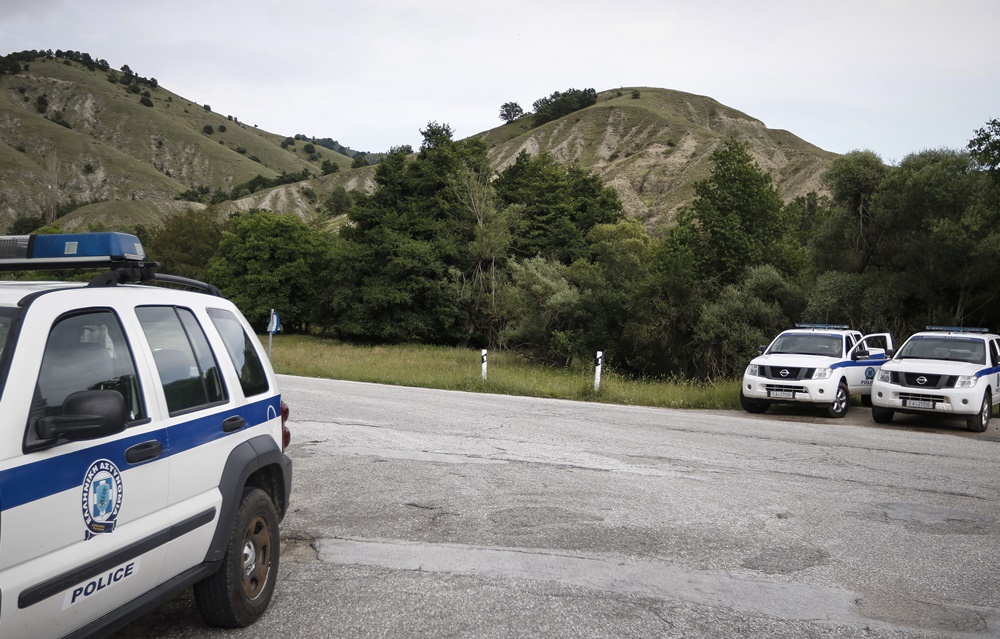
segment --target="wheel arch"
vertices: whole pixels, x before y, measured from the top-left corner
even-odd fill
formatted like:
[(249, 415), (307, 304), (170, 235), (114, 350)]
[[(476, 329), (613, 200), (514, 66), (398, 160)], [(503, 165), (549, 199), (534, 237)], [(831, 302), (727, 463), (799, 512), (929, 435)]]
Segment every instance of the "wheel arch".
[(244, 442), (231, 451), (224, 468), (219, 484), (222, 501), (217, 525), (205, 561), (220, 561), (225, 554), (229, 537), (245, 487), (259, 488), (270, 496), (280, 520), (287, 511), (291, 486), (291, 461), (281, 450), (272, 437), (262, 434)]

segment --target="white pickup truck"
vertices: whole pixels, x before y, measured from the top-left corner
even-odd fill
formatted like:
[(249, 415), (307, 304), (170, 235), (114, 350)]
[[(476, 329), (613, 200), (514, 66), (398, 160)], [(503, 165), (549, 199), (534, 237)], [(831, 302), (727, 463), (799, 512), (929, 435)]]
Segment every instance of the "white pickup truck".
[(798, 324), (796, 328), (782, 332), (769, 345), (760, 347), (760, 356), (752, 360), (746, 369), (741, 384), (740, 401), (743, 408), (750, 413), (763, 413), (774, 403), (801, 403), (826, 404), (829, 416), (837, 418), (847, 415), (851, 395), (861, 395), (863, 405), (870, 405), (870, 393), (874, 378), (894, 347), (890, 333), (878, 333), (865, 335), (844, 325)]
[(1000, 401), (1000, 337), (983, 329), (952, 327), (927, 327), (929, 330), (913, 334), (878, 374), (872, 388), (872, 418), (879, 423), (891, 422), (894, 412), (961, 416), (965, 418), (967, 429), (976, 432), (984, 432), (988, 427), (993, 405)]

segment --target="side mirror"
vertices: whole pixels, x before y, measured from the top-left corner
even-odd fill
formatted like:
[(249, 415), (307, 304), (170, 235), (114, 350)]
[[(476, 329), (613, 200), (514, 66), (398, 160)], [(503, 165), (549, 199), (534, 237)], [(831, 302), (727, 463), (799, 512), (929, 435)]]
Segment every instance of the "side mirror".
[(885, 354), (887, 359), (891, 359), (894, 357), (895, 351), (895, 350), (890, 348), (885, 351)]
[(863, 349), (856, 349), (852, 354), (852, 360), (856, 361), (862, 359), (866, 359), (870, 357), (870, 351)]
[(124, 431), (128, 415), (124, 398), (117, 390), (89, 390), (72, 393), (64, 401), (61, 415), (45, 417), (38, 420), (36, 428), (39, 437), (46, 439), (55, 439), (63, 437), (71, 441), (93, 439), (119, 433)]
[(763, 355), (767, 349), (767, 345), (761, 345), (759, 346), (758, 347), (758, 353), (759, 355)]

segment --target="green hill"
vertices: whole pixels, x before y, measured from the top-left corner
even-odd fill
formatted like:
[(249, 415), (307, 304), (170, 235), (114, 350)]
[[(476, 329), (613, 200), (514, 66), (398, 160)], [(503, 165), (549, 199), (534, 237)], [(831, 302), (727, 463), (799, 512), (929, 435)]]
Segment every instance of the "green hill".
[[(66, 57), (42, 56), (20, 63), (21, 71), (0, 74), (0, 229), (23, 217), (39, 218), (53, 206), (53, 191), (58, 201), (61, 227), (69, 231), (94, 226), (152, 225), (179, 209), (205, 205), (176, 200), (191, 190), (226, 196), (211, 209), (218, 215), (260, 207), (309, 219), (320, 211), (322, 200), (337, 187), (367, 191), (374, 189), (374, 167), (350, 169), (352, 158), (323, 144), (353, 153), (331, 139), (310, 140), (267, 132), (194, 102), (139, 76), (84, 62), (67, 52)], [(501, 171), (522, 152), (543, 152), (596, 173), (618, 192), (628, 213), (643, 220), (652, 229), (662, 229), (693, 196), (693, 184), (709, 175), (711, 152), (732, 136), (746, 142), (759, 165), (770, 173), (786, 201), (820, 188), (819, 176), (835, 156), (785, 131), (768, 129), (762, 122), (707, 97), (669, 90), (643, 87), (603, 91), (595, 104), (535, 128), (531, 114), (478, 135), (489, 143), (495, 168)], [(315, 178), (229, 197), (234, 188), (258, 176), (271, 179), (308, 170)], [(321, 177), (323, 162), (335, 163), (342, 170)]]
[(481, 134), (489, 143), (494, 164), (499, 170), (513, 162), (521, 151), (531, 153), (548, 152), (561, 161), (574, 163), (597, 174), (617, 190), (629, 214), (644, 220), (651, 228), (669, 223), (678, 209), (694, 197), (693, 184), (707, 177), (711, 170), (710, 155), (725, 139), (734, 138), (746, 142), (757, 163), (771, 174), (782, 198), (789, 200), (812, 191), (822, 191), (819, 176), (836, 156), (810, 144), (786, 131), (769, 129), (760, 121), (707, 97), (669, 90), (642, 87), (605, 91), (599, 94), (597, 104), (532, 129), (532, 115), (526, 115), (513, 122)]

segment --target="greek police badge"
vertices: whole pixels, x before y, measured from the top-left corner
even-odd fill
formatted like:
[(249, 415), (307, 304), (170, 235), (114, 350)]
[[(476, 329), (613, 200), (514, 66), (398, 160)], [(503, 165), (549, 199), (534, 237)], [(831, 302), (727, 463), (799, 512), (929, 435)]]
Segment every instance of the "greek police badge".
[(84, 478), (81, 503), (84, 521), (86, 526), (85, 539), (88, 540), (101, 533), (110, 533), (114, 531), (123, 496), (123, 484), (119, 470), (113, 462), (103, 459), (93, 463), (87, 471)]

